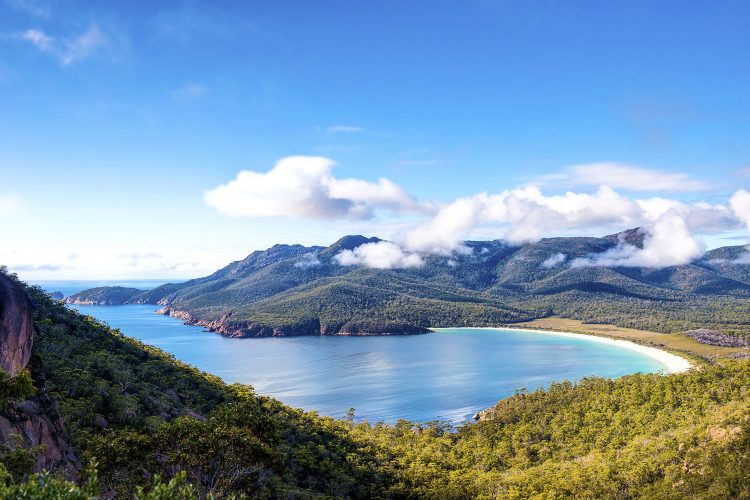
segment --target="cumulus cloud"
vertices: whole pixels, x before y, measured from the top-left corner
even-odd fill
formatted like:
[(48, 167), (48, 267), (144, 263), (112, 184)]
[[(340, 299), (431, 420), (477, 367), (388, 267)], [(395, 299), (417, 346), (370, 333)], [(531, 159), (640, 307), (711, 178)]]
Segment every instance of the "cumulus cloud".
[(363, 265), (361, 266), (377, 269), (410, 268), (421, 267), (424, 262), (421, 256), (415, 253), (411, 253), (404, 251), (399, 245), (386, 241), (379, 241), (381, 242), (369, 243), (361, 245), (352, 250), (345, 250), (341, 252), (334, 257), (337, 263), (344, 266)]
[(557, 183), (571, 187), (576, 186), (607, 186), (617, 189), (624, 189), (634, 191), (663, 191), (678, 192), (701, 191), (711, 188), (709, 183), (693, 178), (686, 173), (671, 172), (609, 162), (576, 165), (565, 169), (560, 173), (545, 176), (538, 180), (543, 184)]
[(607, 187), (603, 187), (591, 194), (568, 192), (561, 195), (545, 196), (538, 187), (524, 187), (492, 195), (485, 193), (458, 199), (440, 209), (433, 219), (420, 225), (404, 236), (403, 241), (408, 250), (444, 254), (463, 250), (463, 242), (474, 228), (481, 224), (499, 224), (505, 226), (504, 239), (516, 244), (524, 243), (537, 240), (548, 232), (580, 227), (615, 224), (627, 227), (638, 224), (643, 213), (638, 204)]
[(567, 260), (567, 255), (563, 253), (555, 253), (549, 257), (541, 263), (541, 267), (545, 269), (550, 269), (559, 265), (563, 263)]
[(750, 231), (750, 193), (744, 189), (741, 189), (734, 193), (729, 202), (730, 207), (735, 216), (744, 224), (746, 228)]
[(693, 261), (702, 255), (705, 249), (691, 234), (686, 219), (674, 211), (670, 211), (660, 216), (654, 224), (644, 229), (646, 233), (643, 244), (643, 248), (621, 241), (616, 247), (601, 253), (585, 258), (576, 259), (570, 263), (572, 267), (596, 266), (619, 267), (639, 267), (660, 268), (685, 264)]
[(714, 232), (732, 228), (737, 223), (725, 206), (702, 203), (687, 204), (677, 201), (660, 198), (632, 199), (619, 193), (608, 187), (601, 187), (593, 193), (568, 192), (558, 195), (545, 195), (538, 187), (525, 187), (506, 191), (496, 195), (481, 194), (456, 200), (440, 209), (433, 219), (418, 226), (403, 236), (402, 243), (409, 251), (443, 254), (449, 254), (463, 249), (463, 242), (477, 226), (484, 224), (499, 225), (504, 228), (504, 239), (515, 245), (535, 241), (546, 235), (560, 235), (562, 231), (581, 229), (618, 230), (630, 227), (650, 225), (670, 211), (682, 219), (691, 231)]
[(403, 244), (413, 251), (446, 255), (450, 255), (455, 252), (464, 250), (463, 241), (471, 229), (481, 221), (486, 195), (459, 199), (442, 208), (431, 220), (418, 226), (406, 234), (403, 238)]
[[(750, 193), (744, 189), (741, 189), (734, 193), (729, 202), (730, 209), (738, 220), (742, 222), (748, 232), (750, 232)], [(739, 264), (746, 264), (750, 263), (750, 246), (748, 246), (745, 254), (732, 261), (732, 263)]]
[(359, 220), (372, 218), (376, 209), (386, 209), (399, 212), (418, 212), (424, 209), (397, 185), (387, 179), (382, 178), (375, 182), (353, 179), (338, 179), (332, 175), (333, 161), (323, 157), (295, 156), (281, 159), (269, 172), (241, 171), (234, 180), (206, 192), (203, 197), (207, 205), (226, 215), (254, 217), (284, 216), (319, 219), (350, 219)]
[(18, 34), (19, 39), (30, 43), (40, 51), (54, 55), (65, 66), (89, 58), (109, 46), (110, 41), (97, 24), (92, 24), (86, 31), (76, 36), (60, 38), (55, 38), (40, 30), (30, 29)]
[[(282, 216), (359, 221), (372, 218), (378, 210), (385, 209), (397, 214), (410, 213), (430, 217), (401, 229), (393, 240), (343, 252), (336, 260), (343, 265), (359, 265), (378, 268), (411, 267), (420, 266), (427, 255), (453, 256), (472, 251), (463, 243), (479, 231), (492, 230), (495, 238), (500, 237), (512, 244), (522, 244), (535, 241), (543, 237), (570, 234), (604, 234), (642, 226), (646, 234), (644, 248), (623, 243), (608, 252), (570, 263), (577, 266), (592, 265), (660, 267), (686, 263), (698, 257), (704, 250), (694, 234), (713, 234), (750, 224), (750, 193), (740, 189), (727, 205), (698, 202), (689, 203), (666, 197), (631, 198), (605, 184), (592, 191), (546, 194), (537, 186), (527, 186), (503, 191), (496, 194), (482, 193), (457, 199), (439, 206), (416, 202), (398, 185), (385, 178), (374, 182), (357, 179), (338, 179), (332, 174), (333, 161), (323, 157), (296, 156), (282, 159), (268, 172), (242, 171), (230, 182), (205, 193), (205, 203), (225, 214), (239, 216)], [(590, 183), (608, 182), (624, 188), (635, 188), (628, 176), (662, 190), (697, 189), (698, 183), (684, 175), (606, 164), (606, 175), (585, 181)], [(568, 170), (582, 179), (595, 170), (590, 164)], [(551, 267), (566, 263), (566, 256), (553, 256), (542, 265)]]
[[(403, 253), (411, 255), (442, 255), (447, 256), (470, 251), (463, 243), (478, 226), (489, 224), (503, 232), (503, 238), (513, 244), (521, 244), (535, 241), (544, 236), (559, 236), (563, 231), (582, 230), (620, 230), (632, 227), (643, 227), (646, 233), (645, 245), (643, 249), (624, 243), (608, 252), (570, 263), (576, 266), (641, 266), (657, 268), (687, 263), (701, 255), (704, 249), (692, 233), (713, 233), (737, 227), (737, 217), (725, 206), (701, 202), (689, 204), (662, 198), (631, 199), (605, 186), (592, 193), (567, 192), (559, 195), (546, 195), (537, 187), (525, 187), (491, 195), (485, 193), (458, 199), (438, 210), (434, 217), (405, 232), (397, 238), (395, 243)], [(560, 265), (565, 256), (553, 256), (545, 265)], [(367, 265), (361, 258), (360, 264)]]

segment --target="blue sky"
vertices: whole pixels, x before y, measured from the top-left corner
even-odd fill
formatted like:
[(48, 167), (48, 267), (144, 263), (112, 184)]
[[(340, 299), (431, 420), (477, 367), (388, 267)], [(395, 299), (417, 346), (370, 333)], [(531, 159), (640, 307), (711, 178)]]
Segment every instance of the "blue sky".
[[(388, 2), (103, 2), (0, 0), (0, 259), (28, 278), (192, 277), (278, 241), (325, 245), (345, 233), (364, 233), (408, 240), (409, 225), (425, 223), (456, 199), (539, 184), (544, 194), (593, 193), (600, 187), (571, 173), (571, 166), (598, 164), (632, 168), (598, 180), (632, 200), (659, 197), (690, 204), (700, 201), (727, 206), (733, 193), (747, 184), (750, 161), (750, 66), (748, 59), (750, 3), (546, 1)], [(281, 159), (293, 156), (325, 157), (335, 161), (330, 176), (376, 183), (383, 177), (398, 186), (415, 205), (359, 199), (370, 215), (309, 216), (280, 207), (273, 216), (209, 205), (204, 194), (235, 179), (239, 171), (268, 172)], [(691, 233), (705, 245), (744, 243), (742, 226), (721, 225), (720, 231), (691, 223)], [(459, 236), (506, 237), (512, 221), (482, 218)], [(595, 233), (618, 225), (612, 222), (565, 227), (567, 233)], [(654, 181), (644, 172), (655, 172), (678, 185)]]

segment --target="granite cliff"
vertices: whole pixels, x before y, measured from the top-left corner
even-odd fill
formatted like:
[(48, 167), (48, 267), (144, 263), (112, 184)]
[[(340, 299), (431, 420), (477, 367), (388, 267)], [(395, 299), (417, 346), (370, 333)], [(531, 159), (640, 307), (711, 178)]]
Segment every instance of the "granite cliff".
[(12, 378), (28, 364), (31, 355), (33, 327), (32, 310), (31, 302), (28, 296), (16, 282), (0, 273), (0, 368)]
[(79, 463), (69, 443), (69, 438), (54, 402), (44, 390), (45, 371), (39, 359), (32, 357), (32, 344), (34, 331), (32, 302), (19, 283), (0, 272), (0, 366), (2, 370), (1, 382), (3, 396), (0, 401), (0, 448), (7, 450), (24, 449), (29, 451), (34, 460), (34, 471), (50, 470), (59, 472), (70, 479), (76, 476)]

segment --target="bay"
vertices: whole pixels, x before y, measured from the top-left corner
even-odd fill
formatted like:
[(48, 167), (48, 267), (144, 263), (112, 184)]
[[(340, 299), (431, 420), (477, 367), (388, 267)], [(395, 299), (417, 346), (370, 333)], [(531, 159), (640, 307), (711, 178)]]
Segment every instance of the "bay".
[[(545, 387), (554, 381), (575, 380), (594, 375), (614, 378), (636, 372), (656, 372), (665, 368), (659, 362), (638, 352), (581, 338), (562, 337), (508, 330), (453, 328), (422, 335), (353, 337), (329, 336), (243, 339), (227, 338), (155, 313), (156, 305), (125, 305), (121, 306), (74, 306), (77, 310), (103, 321), (127, 335), (171, 353), (178, 359), (217, 376), (230, 383), (238, 382), (252, 385), (258, 393), (272, 396), (290, 405), (336, 417), (343, 417), (349, 408), (354, 408), (357, 420), (394, 422), (401, 418), (416, 421), (447, 420), (453, 422), (465, 421), (475, 413), (518, 391)], [(44, 289), (76, 292), (88, 287), (92, 282), (40, 283)], [(159, 282), (115, 282), (116, 285), (149, 288)]]

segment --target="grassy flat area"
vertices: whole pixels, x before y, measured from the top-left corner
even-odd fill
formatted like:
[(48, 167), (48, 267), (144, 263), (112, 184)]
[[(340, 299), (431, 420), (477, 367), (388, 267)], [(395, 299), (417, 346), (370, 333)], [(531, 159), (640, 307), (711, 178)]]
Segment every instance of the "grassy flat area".
[(642, 344), (660, 348), (680, 354), (684, 354), (698, 362), (711, 362), (740, 353), (750, 354), (750, 349), (715, 346), (700, 343), (693, 339), (681, 333), (667, 334), (621, 327), (605, 324), (588, 324), (581, 321), (563, 318), (549, 317), (521, 323), (516, 323), (510, 326), (518, 327), (571, 332), (597, 335), (633, 341)]

